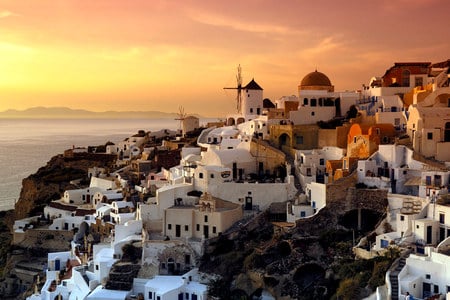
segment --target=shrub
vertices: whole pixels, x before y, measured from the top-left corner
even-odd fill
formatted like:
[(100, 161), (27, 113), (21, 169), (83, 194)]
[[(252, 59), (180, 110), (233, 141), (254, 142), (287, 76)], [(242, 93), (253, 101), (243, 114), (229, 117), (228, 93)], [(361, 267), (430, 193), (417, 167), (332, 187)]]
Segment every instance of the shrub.
[(348, 278), (341, 281), (338, 288), (336, 292), (338, 299), (347, 300), (359, 299), (358, 298), (359, 293), (360, 289), (359, 286), (360, 284), (358, 279), (354, 278)]

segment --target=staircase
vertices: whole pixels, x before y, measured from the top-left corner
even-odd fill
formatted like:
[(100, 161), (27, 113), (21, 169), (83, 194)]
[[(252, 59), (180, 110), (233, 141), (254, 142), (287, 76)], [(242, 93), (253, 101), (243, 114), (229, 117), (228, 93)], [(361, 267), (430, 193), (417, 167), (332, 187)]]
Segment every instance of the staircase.
[(399, 299), (398, 294), (399, 296), (398, 276), (399, 272), (402, 270), (406, 263), (406, 258), (402, 257), (398, 259), (398, 261), (397, 265), (394, 270), (392, 270), (389, 276), (389, 280), (391, 285), (391, 300), (397, 300)]

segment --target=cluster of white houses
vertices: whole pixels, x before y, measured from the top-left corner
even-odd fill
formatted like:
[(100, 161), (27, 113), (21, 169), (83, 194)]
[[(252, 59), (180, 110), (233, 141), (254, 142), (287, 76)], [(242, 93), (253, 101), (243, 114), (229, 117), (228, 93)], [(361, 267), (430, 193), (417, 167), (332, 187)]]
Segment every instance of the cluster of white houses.
[[(441, 63), (397, 63), (381, 77), (375, 77), (361, 90), (353, 92), (336, 92), (328, 77), (317, 70), (305, 76), (298, 87), (298, 96), (285, 96), (270, 104), (263, 100), (263, 90), (254, 80), (237, 90), (241, 93), (237, 113), (228, 117), (225, 126), (204, 129), (197, 140), (197, 146), (182, 147), (180, 165), (157, 172), (148, 172), (140, 185), (130, 187), (120, 171), (108, 174), (105, 170), (93, 169), (89, 188), (66, 191), (61, 200), (55, 201), (44, 210), (44, 217), (51, 221), (50, 230), (76, 230), (70, 252), (49, 253), (46, 281), (42, 289), (28, 299), (125, 299), (134, 296), (144, 299), (207, 299), (207, 285), (195, 270), (196, 262), (202, 254), (202, 242), (206, 239), (219, 236), (245, 217), (266, 209), (274, 202), (286, 202), (286, 218), (288, 222), (310, 217), (326, 206), (326, 185), (356, 171), (358, 184), (389, 190), (389, 213), (385, 221), (391, 225), (393, 232), (386, 232), (381, 228), (369, 255), (374, 255), (393, 245), (408, 247), (414, 246), (415, 254), (408, 256), (405, 266), (396, 278), (399, 288), (394, 290), (388, 277), (386, 286), (379, 288), (374, 296), (380, 299), (385, 295), (400, 297), (407, 291), (419, 299), (428, 295), (441, 294), (441, 299), (450, 299), (450, 262), (446, 252), (450, 244), (450, 203), (447, 199), (450, 180), (450, 172), (446, 161), (450, 161), (450, 104), (449, 65), (449, 61)], [(124, 244), (137, 242), (142, 246), (142, 268), (147, 270), (145, 277), (136, 277), (131, 287), (125, 291), (107, 289), (105, 283), (114, 264), (122, 257)], [(146, 137), (145, 133), (140, 133), (116, 145), (109, 145), (106, 152), (117, 155), (125, 170), (131, 166), (126, 161), (141, 157), (150, 150), (143, 147)], [(93, 245), (88, 259), (80, 254), (79, 246), (89, 229), (100, 231), (106, 229), (110, 235), (101, 243)], [(15, 223), (14, 240), (18, 243), (27, 237), (25, 229), (31, 220), (20, 220)], [(124, 196), (130, 188), (142, 193), (154, 191), (145, 201), (131, 201)], [(198, 127), (198, 118), (186, 118), (183, 132)], [(295, 183), (296, 176), (304, 192), (299, 195)], [(341, 122), (337, 126), (327, 127), (329, 120)], [(294, 157), (294, 161), (288, 164), (285, 152)], [(162, 138), (171, 134), (167, 130), (159, 133)], [(83, 209), (92, 213), (77, 213)], [(359, 114), (351, 115), (354, 109)]]

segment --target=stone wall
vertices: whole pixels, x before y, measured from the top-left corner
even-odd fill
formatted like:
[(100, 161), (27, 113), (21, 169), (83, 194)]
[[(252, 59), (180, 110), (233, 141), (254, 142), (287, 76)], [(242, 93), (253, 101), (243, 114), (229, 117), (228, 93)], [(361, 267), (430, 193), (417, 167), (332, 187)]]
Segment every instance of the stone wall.
[(70, 249), (70, 243), (73, 238), (73, 231), (60, 230), (38, 229), (30, 229), (26, 231), (22, 234), (23, 239), (15, 240), (14, 245), (19, 246), (25, 248), (37, 248), (46, 249), (50, 252), (66, 251)]

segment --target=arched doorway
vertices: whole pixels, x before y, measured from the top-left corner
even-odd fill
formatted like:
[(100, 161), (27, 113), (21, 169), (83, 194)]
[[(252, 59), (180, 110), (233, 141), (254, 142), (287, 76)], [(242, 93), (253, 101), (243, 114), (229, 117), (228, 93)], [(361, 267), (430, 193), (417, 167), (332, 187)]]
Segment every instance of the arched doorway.
[(235, 125), (235, 121), (234, 118), (229, 118), (227, 121), (227, 126), (231, 126)]
[(291, 140), (290, 136), (286, 133), (284, 133), (280, 135), (278, 143), (279, 143), (280, 148), (282, 148), (284, 146), (290, 146), (291, 144)]
[(169, 258), (167, 261), (168, 274), (170, 275), (174, 274), (175, 268), (175, 263), (173, 258)]

